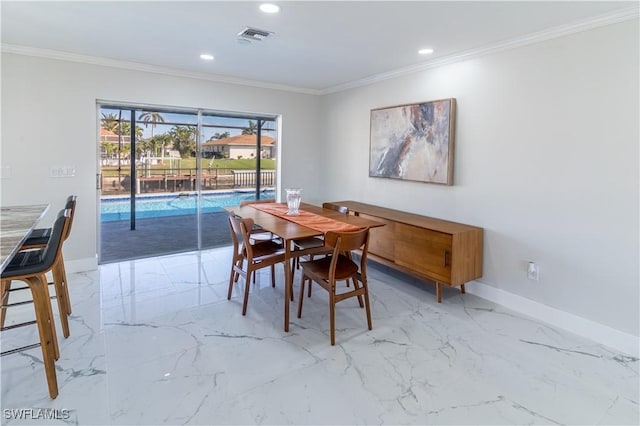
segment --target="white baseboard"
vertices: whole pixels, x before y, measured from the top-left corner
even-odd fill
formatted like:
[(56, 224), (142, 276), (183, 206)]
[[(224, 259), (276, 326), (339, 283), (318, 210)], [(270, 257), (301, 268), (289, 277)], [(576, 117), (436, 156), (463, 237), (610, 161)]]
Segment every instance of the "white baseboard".
[(640, 338), (610, 327), (551, 307), (540, 303), (479, 282), (474, 281), (465, 286), (466, 292), (501, 305), (512, 310), (529, 316), (546, 323), (584, 337), (635, 357), (640, 357)]
[(98, 266), (97, 260), (96, 256), (91, 258), (88, 258), (65, 261), (65, 269), (67, 273), (71, 273), (84, 272), (89, 271), (96, 270)]

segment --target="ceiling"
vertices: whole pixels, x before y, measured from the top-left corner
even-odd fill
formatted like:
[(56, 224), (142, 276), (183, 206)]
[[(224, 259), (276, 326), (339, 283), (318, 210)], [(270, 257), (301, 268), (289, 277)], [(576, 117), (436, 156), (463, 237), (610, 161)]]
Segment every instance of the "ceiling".
[[(163, 72), (173, 72), (226, 81), (230, 79), (268, 87), (280, 87), (310, 93), (330, 92), (381, 76), (426, 66), (464, 55), (489, 51), (577, 30), (637, 14), (637, 2), (551, 1), (470, 2), (452, 1), (273, 1), (281, 6), (280, 14), (266, 15), (257, 8), (262, 2), (244, 1), (87, 1), (57, 2), (1, 1), (1, 38), (3, 51), (58, 57), (135, 68), (145, 67)], [(247, 26), (274, 32), (267, 40), (241, 44), (236, 35)], [(207, 63), (198, 57), (205, 52), (213, 54), (216, 59)], [(425, 47), (432, 47), (435, 52), (427, 57), (416, 52)]]

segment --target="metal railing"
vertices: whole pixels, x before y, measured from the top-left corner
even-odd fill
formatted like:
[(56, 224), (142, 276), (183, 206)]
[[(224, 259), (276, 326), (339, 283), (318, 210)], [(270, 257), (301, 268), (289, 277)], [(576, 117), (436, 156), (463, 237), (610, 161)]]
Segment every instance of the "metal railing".
[[(234, 188), (241, 188), (252, 187), (256, 185), (256, 178), (257, 172), (254, 170), (232, 170)], [(272, 170), (260, 171), (260, 180), (261, 186), (274, 186), (275, 182), (275, 171)]]
[[(136, 173), (136, 187), (138, 193), (171, 192), (193, 191), (197, 189), (197, 172), (195, 168), (182, 168), (148, 169), (140, 168)], [(256, 170), (239, 170), (215, 167), (202, 169), (200, 186), (201, 190), (248, 188), (256, 187)], [(101, 195), (130, 194), (130, 174), (123, 170), (103, 170), (100, 176)], [(275, 186), (275, 170), (263, 170), (260, 174), (261, 186)]]

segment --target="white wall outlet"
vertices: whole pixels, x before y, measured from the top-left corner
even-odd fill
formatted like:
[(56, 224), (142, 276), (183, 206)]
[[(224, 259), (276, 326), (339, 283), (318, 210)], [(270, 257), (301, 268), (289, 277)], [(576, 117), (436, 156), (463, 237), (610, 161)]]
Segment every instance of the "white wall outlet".
[(530, 261), (531, 262), (528, 262), (527, 274), (527, 278), (531, 280), (538, 281), (539, 279), (539, 269), (538, 265), (534, 262)]

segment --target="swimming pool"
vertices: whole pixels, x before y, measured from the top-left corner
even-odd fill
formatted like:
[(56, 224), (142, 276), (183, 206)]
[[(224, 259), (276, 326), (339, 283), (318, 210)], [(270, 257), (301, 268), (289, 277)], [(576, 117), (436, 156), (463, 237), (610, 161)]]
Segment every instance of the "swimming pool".
[[(169, 195), (145, 197), (136, 197), (136, 219), (186, 215), (192, 215), (196, 214), (197, 201), (198, 197), (194, 194), (186, 195)], [(222, 212), (226, 207), (239, 205), (241, 201), (255, 199), (255, 192), (226, 192), (224, 193), (202, 194), (201, 201), (201, 212), (206, 213)], [(101, 199), (101, 221), (106, 222), (124, 220), (130, 220), (130, 200), (127, 196), (122, 198)], [(275, 198), (275, 190), (269, 190), (261, 192), (261, 198)]]

